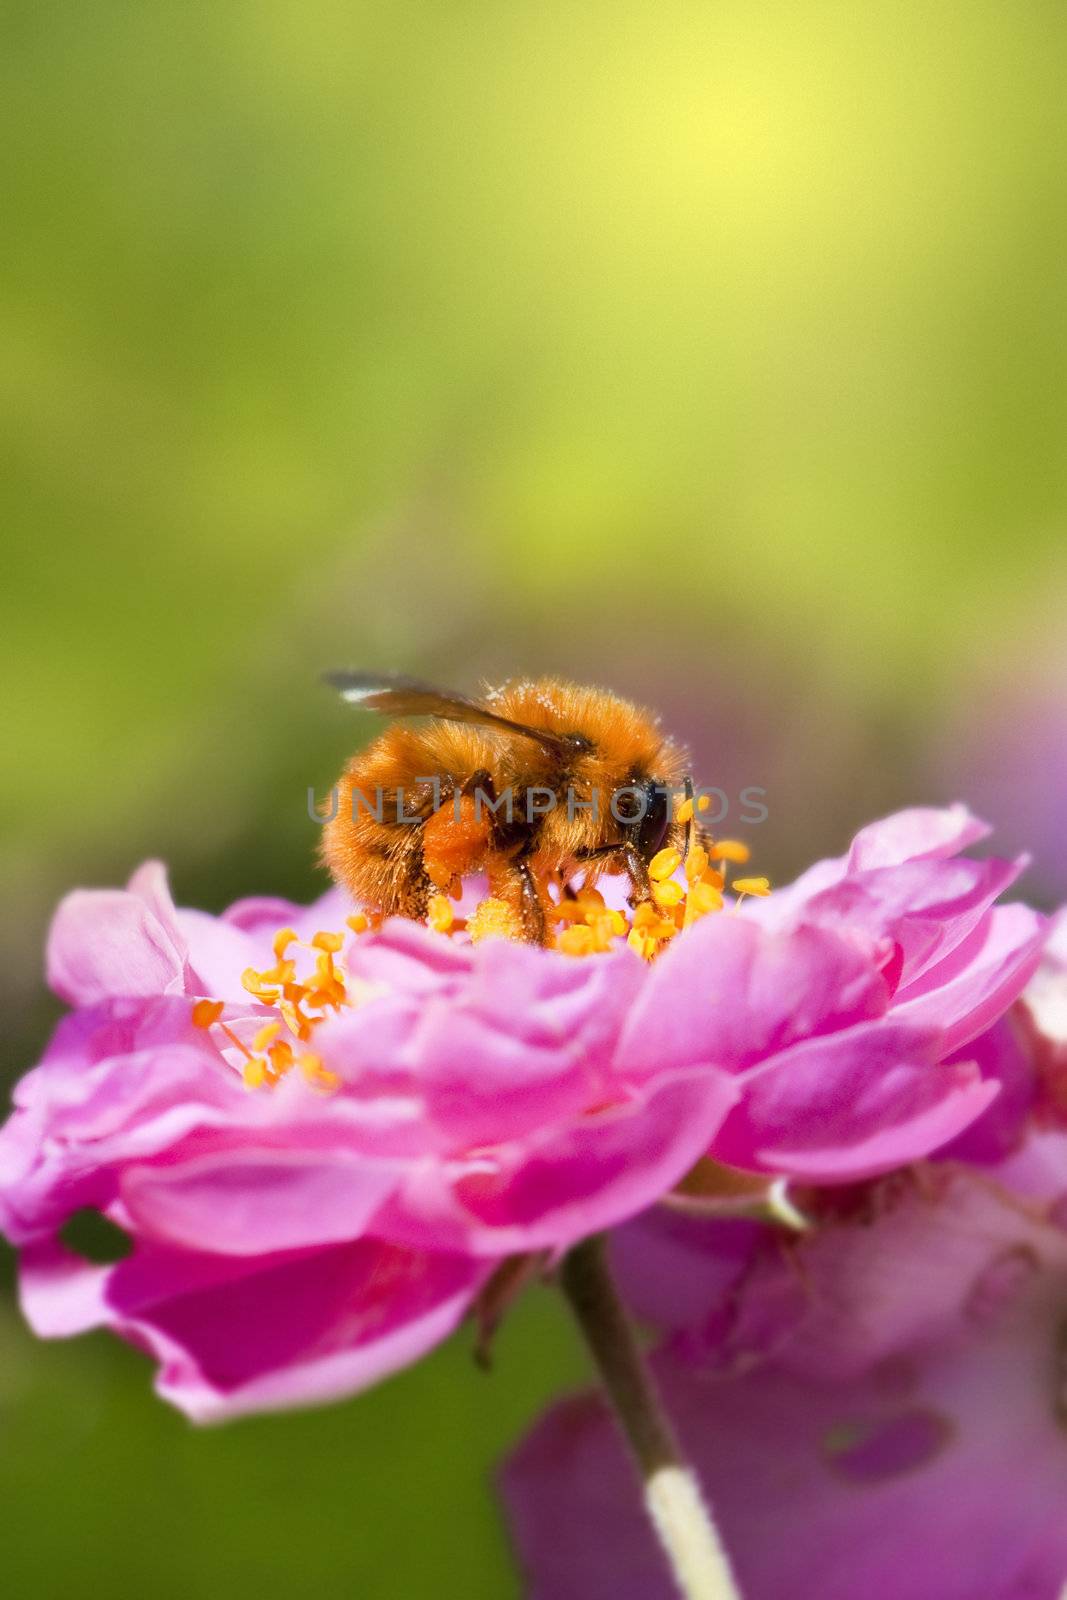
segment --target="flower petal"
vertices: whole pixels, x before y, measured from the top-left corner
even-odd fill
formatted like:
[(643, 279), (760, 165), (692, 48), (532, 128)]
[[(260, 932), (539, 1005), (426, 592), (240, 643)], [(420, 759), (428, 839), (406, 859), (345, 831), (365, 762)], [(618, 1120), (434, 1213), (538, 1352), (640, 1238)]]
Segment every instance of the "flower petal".
[(922, 1158), (950, 1140), (979, 1116), (999, 1091), (997, 1083), (983, 1084), (973, 1063), (940, 1064), (937, 1034), (888, 1021), (876, 1021), (794, 1046), (745, 1076), (742, 1100), (728, 1118), (711, 1147), (713, 1157), (730, 1165), (791, 1175), (809, 1182), (834, 1183), (861, 1179)]
[(196, 1421), (214, 1421), (250, 1412), (321, 1403), (355, 1393), (424, 1354), (450, 1333), (467, 1311), (489, 1268), (463, 1257), (426, 1254), (368, 1238), (302, 1255), (261, 1258), (245, 1265), (227, 1257), (146, 1249), (110, 1268), (94, 1268), (67, 1253), (66, 1263), (38, 1247), (23, 1259), (23, 1304), (37, 1332), (56, 1336), (103, 1324), (148, 1350), (162, 1363), (156, 1386), (163, 1395)]
[(177, 992), (184, 986), (185, 951), (173, 928), (165, 924), (140, 894), (117, 890), (77, 891), (66, 896), (57, 909), (48, 936), (46, 959), (48, 981), (55, 992), (70, 1004), (87, 1005), (112, 997), (135, 997)]
[(806, 926), (782, 933), (770, 933), (743, 919), (718, 915), (705, 918), (675, 941), (658, 961), (632, 1009), (617, 1049), (622, 1070), (639, 1077), (668, 1062), (675, 1066), (710, 1060), (733, 1072), (741, 1070), (807, 1037), (818, 1036), (885, 1013), (889, 993), (869, 948), (827, 930)]
[(664, 1078), (625, 1104), (577, 1119), (570, 1118), (532, 1138), (478, 1152), (448, 1168), (436, 1163), (414, 1168), (375, 1226), (388, 1236), (437, 1249), (455, 1249), (480, 1254), (508, 1254), (525, 1250), (562, 1247), (641, 1211), (674, 1185), (703, 1153), (736, 1097), (736, 1085), (727, 1075), (710, 1068)]
[(943, 1028), (945, 1053), (961, 1048), (1003, 1014), (1021, 992), (1039, 964), (1046, 935), (1046, 920), (1023, 905), (995, 906), (945, 958), (928, 967), (918, 979), (896, 990), (892, 1015), (900, 1021)]

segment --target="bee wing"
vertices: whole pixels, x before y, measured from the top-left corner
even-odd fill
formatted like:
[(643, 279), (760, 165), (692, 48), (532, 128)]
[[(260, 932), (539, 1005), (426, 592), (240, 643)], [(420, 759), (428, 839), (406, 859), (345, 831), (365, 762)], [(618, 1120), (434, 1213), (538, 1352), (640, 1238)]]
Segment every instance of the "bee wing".
[(381, 675), (352, 671), (334, 671), (323, 674), (323, 681), (337, 689), (347, 702), (394, 717), (426, 716), (484, 726), (530, 738), (556, 753), (565, 753), (570, 747), (567, 738), (550, 730), (533, 728), (501, 716), (463, 695), (435, 687), (416, 679), (400, 675)]

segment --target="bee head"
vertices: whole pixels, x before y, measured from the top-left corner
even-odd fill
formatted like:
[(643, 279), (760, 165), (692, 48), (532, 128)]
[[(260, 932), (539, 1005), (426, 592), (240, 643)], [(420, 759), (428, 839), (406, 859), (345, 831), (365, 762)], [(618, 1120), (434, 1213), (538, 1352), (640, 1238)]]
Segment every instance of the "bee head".
[(645, 860), (649, 860), (663, 847), (671, 822), (671, 791), (668, 785), (657, 779), (639, 779), (619, 792), (615, 804), (615, 813), (630, 841)]

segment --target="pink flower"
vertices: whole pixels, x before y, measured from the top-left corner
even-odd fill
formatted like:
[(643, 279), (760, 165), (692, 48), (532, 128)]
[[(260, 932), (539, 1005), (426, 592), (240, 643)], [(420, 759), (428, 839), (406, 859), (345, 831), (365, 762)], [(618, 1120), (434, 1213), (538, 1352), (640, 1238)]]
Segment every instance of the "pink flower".
[[(458, 1323), (502, 1257), (557, 1250), (646, 1210), (705, 1157), (812, 1182), (856, 1181), (940, 1149), (978, 1119), (1000, 1088), (960, 1049), (1007, 1008), (1038, 960), (1042, 921), (1022, 907), (993, 908), (1014, 867), (949, 858), (981, 830), (964, 812), (905, 813), (864, 831), (843, 863), (822, 863), (789, 891), (685, 927), (651, 967), (623, 943), (584, 957), (491, 939), (473, 945), (403, 920), (342, 937), (346, 907), (335, 892), (308, 909), (272, 900), (243, 901), (218, 918), (173, 906), (161, 867), (142, 867), (125, 891), (77, 891), (59, 907), (48, 946), (49, 979), (74, 1010), (15, 1096), (16, 1111), (0, 1136), (0, 1226), (23, 1253), (23, 1304), (38, 1331), (58, 1334), (105, 1322), (158, 1355), (163, 1392), (198, 1417), (325, 1397), (357, 1388), (423, 1351)], [(65, 1220), (84, 1206), (102, 1211), (134, 1240), (134, 1255), (103, 1269), (90, 1266), (60, 1240)], [(264, 1308), (280, 1295), (286, 1310), (272, 1321)]]
[[(322, 1023), (301, 1071), (284, 1071), (296, 1057), (275, 1031), (338, 981), (331, 938), (318, 938), (339, 907), (325, 902), (306, 911), (280, 902), (244, 902), (218, 920), (173, 908), (159, 868), (142, 868), (125, 892), (76, 893), (58, 910), (47, 959), (55, 988), (78, 1009), (61, 1024), (42, 1062), (16, 1089), (14, 1113), (0, 1136), (0, 1225), (22, 1252), (22, 1300), (28, 1319), (41, 1334), (67, 1334), (103, 1323), (148, 1348), (161, 1363), (160, 1391), (198, 1419), (349, 1393), (422, 1353), (457, 1325), (500, 1258), (519, 1250), (557, 1248), (650, 1204), (697, 1160), (735, 1095), (728, 1077), (708, 1064), (628, 1076), (616, 1053), (622, 1023), (648, 970), (626, 949), (590, 962), (495, 941), (464, 949), (423, 928), (395, 922), (377, 936), (351, 939), (348, 984), (361, 1003)], [(63, 1224), (85, 1206), (101, 1211), (134, 1240), (134, 1255), (103, 1268), (86, 1262), (60, 1239)], [(295, 975), (276, 989), (249, 977), (281, 922)]]
[[(1055, 1164), (1044, 1151), (1042, 1200), (1025, 1203), (989, 1178), (945, 1165), (922, 1184), (894, 1178), (871, 1187), (862, 1213), (826, 1223), (788, 1259), (765, 1229), (722, 1310), (718, 1224), (704, 1253), (708, 1299), (720, 1307), (660, 1355), (657, 1370), (665, 1398), (705, 1484), (746, 1600), (854, 1600), (866, 1594), (918, 1600), (1059, 1600), (1067, 1573), (1067, 1524), (1061, 1510), (1067, 1462), (1067, 1236), (1062, 1227), (1067, 1179), (1067, 1139), (1059, 1135)], [(667, 1600), (672, 1591), (640, 1511), (639, 1491), (613, 1425), (597, 1398), (567, 1400), (538, 1425), (505, 1470), (505, 1490), (531, 1600), (610, 1595), (622, 1600)], [(699, 1278), (700, 1253), (693, 1238), (686, 1265)]]

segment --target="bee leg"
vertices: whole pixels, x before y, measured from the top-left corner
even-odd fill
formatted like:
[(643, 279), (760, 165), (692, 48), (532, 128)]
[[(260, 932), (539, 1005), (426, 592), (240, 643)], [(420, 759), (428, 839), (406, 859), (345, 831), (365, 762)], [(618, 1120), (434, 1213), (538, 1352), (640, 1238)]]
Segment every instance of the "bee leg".
[(525, 937), (529, 942), (543, 945), (547, 944), (547, 921), (540, 894), (528, 862), (520, 857), (515, 863), (515, 870), (520, 879), (520, 910)]
[(627, 872), (631, 880), (632, 892), (628, 899), (629, 906), (634, 907), (651, 901), (651, 885), (645, 860), (631, 843), (623, 846), (619, 852), (624, 858)]

